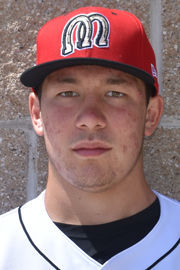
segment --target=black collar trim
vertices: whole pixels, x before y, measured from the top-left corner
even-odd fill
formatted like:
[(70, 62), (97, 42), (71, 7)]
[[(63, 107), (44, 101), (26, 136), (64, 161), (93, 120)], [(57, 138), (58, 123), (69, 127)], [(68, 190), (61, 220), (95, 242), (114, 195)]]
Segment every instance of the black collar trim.
[(19, 220), (24, 232), (26, 235), (29, 241), (34, 248), (47, 262), (57, 270), (62, 270), (56, 266), (45, 254), (40, 251), (42, 250), (38, 250), (40, 249), (35, 245), (30, 236), (27, 230), (26, 229), (22, 219), (21, 209), (21, 205), (18, 209)]
[(173, 245), (173, 247), (162, 256), (157, 260), (150, 266), (144, 270), (150, 270), (151, 269), (159, 263), (164, 259), (172, 252), (177, 248), (180, 243), (180, 237), (177, 242)]

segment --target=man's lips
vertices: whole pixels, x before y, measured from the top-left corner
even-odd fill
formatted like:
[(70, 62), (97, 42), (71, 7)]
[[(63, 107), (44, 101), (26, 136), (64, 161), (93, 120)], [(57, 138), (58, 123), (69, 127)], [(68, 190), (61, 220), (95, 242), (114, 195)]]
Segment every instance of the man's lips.
[(111, 149), (97, 148), (90, 149), (86, 148), (81, 148), (79, 149), (73, 150), (73, 151), (82, 156), (89, 157), (98, 156), (110, 150)]
[(81, 156), (88, 157), (98, 156), (106, 152), (111, 150), (113, 148), (103, 142), (82, 142), (72, 147), (72, 150), (77, 154)]

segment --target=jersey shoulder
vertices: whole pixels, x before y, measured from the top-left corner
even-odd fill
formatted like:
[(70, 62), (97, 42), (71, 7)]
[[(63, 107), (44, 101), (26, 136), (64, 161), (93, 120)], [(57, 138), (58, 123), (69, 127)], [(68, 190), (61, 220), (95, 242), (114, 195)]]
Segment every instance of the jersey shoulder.
[(160, 204), (160, 214), (161, 216), (160, 221), (164, 222), (168, 227), (172, 229), (173, 228), (180, 236), (180, 202), (176, 201), (178, 200), (173, 199), (161, 194), (156, 192), (157, 197), (159, 198)]
[(175, 210), (180, 211), (180, 202), (175, 199), (171, 198), (168, 197), (158, 192), (155, 192), (160, 201), (160, 203), (162, 203), (166, 205), (167, 206), (171, 207)]
[[(18, 208), (14, 208), (16, 209), (13, 209), (1, 215), (0, 216), (0, 228), (2, 228), (2, 226), (7, 226), (9, 224), (13, 225), (12, 228), (15, 224), (11, 222), (15, 222), (18, 216)], [(0, 232), (2, 232), (1, 229)]]

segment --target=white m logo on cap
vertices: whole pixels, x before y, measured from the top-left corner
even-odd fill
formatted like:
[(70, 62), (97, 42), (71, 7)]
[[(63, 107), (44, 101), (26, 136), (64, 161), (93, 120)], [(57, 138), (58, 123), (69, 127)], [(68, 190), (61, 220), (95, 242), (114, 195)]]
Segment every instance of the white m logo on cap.
[[(66, 56), (72, 53), (73, 53), (75, 48), (80, 50), (86, 48), (92, 48), (93, 46), (93, 41), (92, 39), (94, 31), (94, 26), (93, 22), (96, 21), (98, 24), (96, 35), (94, 39), (94, 45), (98, 47), (109, 47), (109, 36), (110, 28), (109, 23), (106, 17), (105, 18), (102, 14), (92, 13), (87, 15), (82, 14), (77, 16), (72, 19), (65, 25), (62, 35), (62, 45), (61, 54), (62, 56)], [(73, 38), (73, 31), (76, 26), (77, 26), (76, 33), (76, 38), (75, 43), (74, 45)]]

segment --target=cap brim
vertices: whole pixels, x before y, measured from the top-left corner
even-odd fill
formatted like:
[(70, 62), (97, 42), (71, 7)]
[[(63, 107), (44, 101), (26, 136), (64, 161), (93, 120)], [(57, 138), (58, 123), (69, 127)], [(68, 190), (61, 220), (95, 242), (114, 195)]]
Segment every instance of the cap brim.
[(35, 90), (39, 88), (39, 87), (47, 76), (54, 71), (58, 69), (80, 65), (96, 65), (117, 69), (126, 72), (137, 77), (153, 87), (154, 87), (154, 80), (152, 76), (146, 72), (142, 70), (129, 65), (127, 65), (123, 63), (96, 58), (68, 58), (70, 59), (57, 60), (45, 63), (38, 65), (26, 70), (26, 71), (22, 73), (20, 79), (23, 84), (28, 87), (32, 87)]

